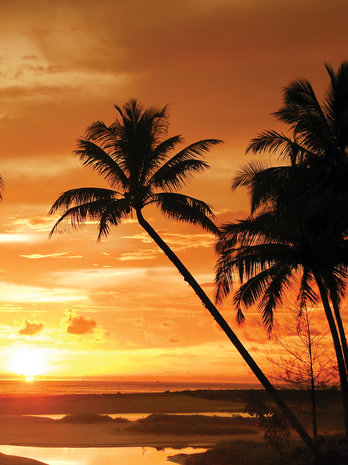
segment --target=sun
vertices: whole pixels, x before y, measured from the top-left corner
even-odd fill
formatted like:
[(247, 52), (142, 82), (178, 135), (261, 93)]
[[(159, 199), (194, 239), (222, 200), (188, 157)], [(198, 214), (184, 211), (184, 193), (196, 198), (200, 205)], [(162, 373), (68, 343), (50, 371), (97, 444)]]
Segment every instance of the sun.
[(47, 371), (47, 362), (45, 350), (43, 349), (31, 347), (21, 347), (23, 348), (14, 349), (10, 361), (10, 370), (17, 375), (24, 376), (26, 381), (33, 381), (35, 376), (41, 375)]

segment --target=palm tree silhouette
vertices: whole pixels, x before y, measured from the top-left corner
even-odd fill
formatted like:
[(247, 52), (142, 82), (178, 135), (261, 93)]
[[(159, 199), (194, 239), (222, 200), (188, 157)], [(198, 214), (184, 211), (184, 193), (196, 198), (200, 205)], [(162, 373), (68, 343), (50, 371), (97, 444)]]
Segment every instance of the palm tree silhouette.
[[(217, 298), (219, 302), (228, 295), (232, 287), (233, 269), (238, 269), (241, 280), (247, 279), (234, 296), (239, 322), (244, 318), (241, 305), (250, 306), (259, 300), (265, 327), (271, 331), (274, 310), (282, 301), (282, 296), (296, 275), (301, 277), (298, 299), (300, 307), (317, 299), (312, 284), (316, 282), (333, 339), (340, 375), (342, 390), (346, 431), (348, 431), (347, 343), (338, 305), (345, 291), (348, 260), (346, 235), (348, 226), (346, 214), (348, 203), (347, 175), (348, 171), (348, 63), (343, 63), (336, 73), (327, 65), (331, 83), (325, 103), (320, 104), (309, 82), (304, 80), (296, 81), (285, 89), (284, 106), (274, 114), (281, 120), (290, 124), (290, 136), (274, 131), (265, 131), (251, 141), (247, 151), (276, 154), (289, 164), (281, 166), (266, 168), (260, 163), (252, 163), (246, 166), (235, 179), (232, 187), (247, 186), (251, 194), (252, 217), (247, 220), (224, 226), (224, 236), (218, 246), (220, 256), (217, 267)], [(331, 309), (330, 299), (333, 307), (335, 318)]]
[(134, 212), (139, 223), (174, 265), (237, 349), (256, 376), (273, 398), (298, 433), (309, 447), (313, 448), (312, 440), (289, 409), (195, 279), (182, 262), (146, 220), (141, 212), (146, 205), (154, 204), (167, 216), (174, 219), (200, 225), (209, 231), (219, 235), (219, 231), (212, 220), (213, 215), (209, 206), (202, 201), (172, 191), (181, 187), (192, 174), (208, 167), (201, 157), (211, 147), (221, 142), (215, 139), (203, 140), (192, 144), (172, 156), (168, 154), (181, 140), (180, 135), (166, 139), (168, 123), (166, 106), (161, 110), (150, 109), (144, 110), (136, 100), (130, 100), (121, 108), (116, 106), (119, 116), (114, 123), (109, 126), (100, 121), (93, 123), (87, 130), (85, 138), (79, 139), (76, 153), (84, 165), (92, 168), (102, 175), (116, 189), (82, 188), (67, 191), (58, 198), (50, 210), (50, 215), (63, 208), (64, 212), (51, 231), (51, 235), (58, 230), (64, 220), (69, 219), (73, 227), (79, 226), (89, 219), (98, 221), (99, 239), (109, 233), (111, 226), (117, 226), (121, 220)]

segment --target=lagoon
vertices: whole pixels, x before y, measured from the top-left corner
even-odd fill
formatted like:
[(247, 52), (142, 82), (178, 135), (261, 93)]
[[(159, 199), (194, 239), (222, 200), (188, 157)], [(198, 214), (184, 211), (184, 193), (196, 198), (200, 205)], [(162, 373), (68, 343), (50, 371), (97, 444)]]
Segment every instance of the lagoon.
[(0, 447), (0, 452), (10, 455), (14, 455), (33, 459), (44, 462), (50, 465), (113, 465), (117, 464), (122, 465), (168, 465), (168, 457), (178, 454), (187, 454), (206, 451), (206, 449), (191, 448), (189, 447), (181, 449), (166, 448), (162, 450), (158, 450), (154, 448), (132, 447), (76, 448), (62, 448), (10, 446), (4, 445)]

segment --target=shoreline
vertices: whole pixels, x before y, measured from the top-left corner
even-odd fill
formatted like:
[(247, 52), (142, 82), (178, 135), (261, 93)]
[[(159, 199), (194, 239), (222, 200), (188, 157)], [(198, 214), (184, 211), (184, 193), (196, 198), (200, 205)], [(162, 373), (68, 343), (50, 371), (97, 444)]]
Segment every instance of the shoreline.
[[(225, 434), (216, 416), (204, 421), (198, 416), (186, 416), (178, 426), (169, 414), (197, 414), (207, 412), (242, 412), (244, 404), (241, 392), (210, 392), (193, 391), (191, 392), (132, 394), (65, 395), (24, 397), (20, 396), (4, 396), (0, 398), (0, 444), (7, 445), (42, 447), (159, 447), (181, 446), (209, 447), (219, 441), (234, 438), (240, 438), (244, 435), (238, 433), (240, 426), (230, 426), (230, 434)], [(145, 426), (140, 422), (134, 427), (135, 422), (127, 420), (119, 420), (100, 421), (100, 415), (115, 414), (133, 414), (131, 413), (158, 414), (167, 417), (163, 426), (160, 418)], [(29, 415), (61, 414), (81, 417), (70, 422)], [(208, 421), (209, 425), (203, 425)]]
[[(263, 437), (263, 433), (254, 422), (229, 417), (222, 420), (219, 416), (204, 417), (198, 413), (211, 412), (215, 413), (224, 412), (238, 413), (244, 411), (248, 396), (255, 396), (271, 405), (266, 391), (244, 390), (236, 391), (194, 391), (136, 394), (98, 394), (34, 396), (4, 396), (0, 398), (0, 444), (7, 445), (42, 447), (172, 447), (210, 447), (223, 440), (245, 440), (260, 441)], [(343, 425), (339, 391), (319, 391), (321, 410), (317, 413), (321, 423), (319, 434), (333, 434), (343, 430)], [(311, 421), (309, 395), (307, 391), (289, 391), (282, 391), (283, 396), (308, 429)], [(144, 419), (132, 421), (128, 419), (100, 418), (100, 415), (142, 413), (149, 416)], [(71, 417), (63, 420), (49, 418), (45, 415), (63, 414)], [(192, 414), (187, 416), (180, 416), (180, 413)], [(30, 415), (43, 415), (43, 417), (36, 417)]]

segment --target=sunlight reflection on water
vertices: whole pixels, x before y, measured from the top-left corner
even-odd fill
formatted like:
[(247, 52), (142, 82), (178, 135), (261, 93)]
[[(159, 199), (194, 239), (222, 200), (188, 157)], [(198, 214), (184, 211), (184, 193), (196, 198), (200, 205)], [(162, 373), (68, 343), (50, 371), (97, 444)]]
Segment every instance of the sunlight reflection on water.
[(184, 448), (179, 450), (170, 448), (158, 451), (154, 448), (131, 447), (103, 448), (45, 448), (33, 447), (11, 446), (0, 446), (0, 452), (10, 455), (25, 457), (41, 461), (49, 465), (94, 465), (98, 464), (107, 465), (169, 465), (168, 456), (179, 454), (187, 454), (201, 452), (207, 449)]

